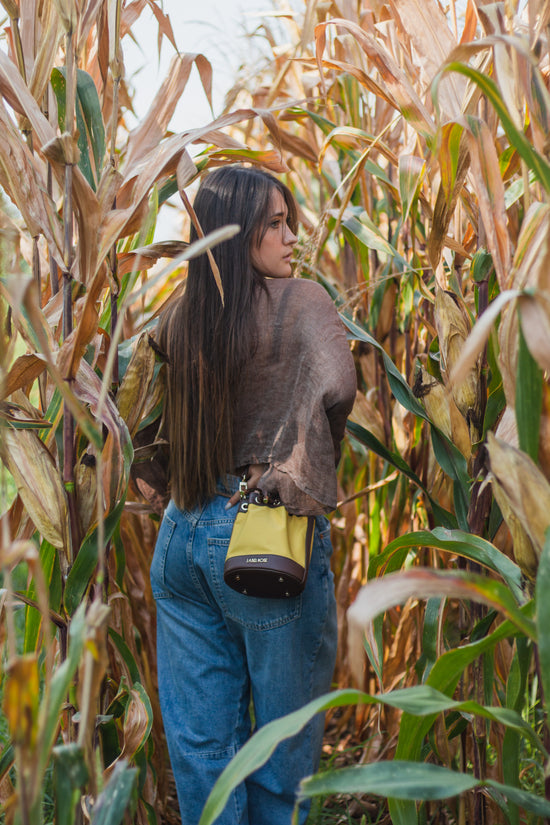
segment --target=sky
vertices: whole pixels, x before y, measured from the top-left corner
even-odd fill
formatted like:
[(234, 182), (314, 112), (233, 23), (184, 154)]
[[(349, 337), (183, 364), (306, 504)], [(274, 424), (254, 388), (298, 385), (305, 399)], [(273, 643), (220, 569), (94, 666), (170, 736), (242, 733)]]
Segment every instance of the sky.
[[(213, 105), (215, 117), (221, 113), (225, 94), (234, 83), (237, 69), (251, 55), (251, 45), (244, 35), (256, 28), (262, 16), (273, 12), (272, 0), (163, 0), (163, 11), (169, 15), (176, 43), (181, 53), (203, 53), (213, 67)], [(127, 119), (130, 129), (144, 117), (168, 70), (175, 52), (171, 43), (164, 37), (159, 61), (157, 40), (158, 24), (147, 7), (132, 28), (135, 35), (136, 45), (127, 36), (123, 43), (127, 79), (135, 90), (133, 102), (137, 120)], [(170, 124), (170, 130), (177, 132), (205, 125), (213, 119), (197, 70), (193, 67), (189, 80)], [(178, 209), (163, 208), (156, 225), (155, 242), (180, 237), (182, 213), (179, 196), (173, 196), (169, 201)], [(204, 144), (189, 145), (190, 154), (203, 150)]]
[[(215, 115), (220, 113), (225, 93), (233, 84), (235, 71), (246, 56), (248, 47), (243, 33), (252, 31), (261, 19), (261, 13), (272, 12), (271, 0), (164, 0), (163, 9), (170, 18), (176, 42), (181, 52), (203, 53), (213, 65), (213, 94)], [(147, 7), (133, 28), (139, 47), (126, 38), (124, 42), (124, 56), (127, 74), (135, 90), (135, 108), (138, 119), (143, 116), (166, 74), (175, 50), (167, 39), (163, 39), (160, 64), (158, 57), (157, 36), (158, 26)], [(173, 131), (180, 131), (207, 123), (212, 118), (197, 72), (194, 67), (191, 76), (171, 124)]]

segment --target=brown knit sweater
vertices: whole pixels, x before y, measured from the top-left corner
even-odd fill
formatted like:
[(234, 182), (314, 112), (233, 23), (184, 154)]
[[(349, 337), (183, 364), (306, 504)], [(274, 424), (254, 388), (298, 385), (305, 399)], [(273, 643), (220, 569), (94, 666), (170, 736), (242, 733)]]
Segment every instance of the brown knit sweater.
[(258, 485), (265, 493), (277, 492), (289, 512), (314, 515), (329, 512), (337, 506), (336, 471), (345, 425), (356, 395), (356, 374), (344, 327), (327, 292), (318, 283), (297, 279), (267, 279), (267, 292), (259, 292), (257, 307), (257, 343), (241, 377), (238, 405), (234, 420), (234, 458), (236, 468), (251, 464), (266, 464), (267, 468)]

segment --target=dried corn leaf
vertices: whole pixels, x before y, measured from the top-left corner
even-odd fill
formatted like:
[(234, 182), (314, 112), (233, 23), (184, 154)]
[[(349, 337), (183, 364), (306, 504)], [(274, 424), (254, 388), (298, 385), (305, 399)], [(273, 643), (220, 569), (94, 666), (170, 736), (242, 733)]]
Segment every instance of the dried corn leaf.
[(550, 372), (550, 292), (545, 293), (539, 293), (535, 296), (522, 295), (518, 301), (522, 329), (529, 351), (540, 367), (546, 372)]
[(65, 31), (72, 34), (76, 28), (78, 16), (78, 10), (75, 0), (52, 0), (58, 15)]
[(137, 272), (149, 269), (156, 264), (159, 259), (166, 258), (172, 259), (182, 254), (189, 244), (183, 241), (161, 241), (156, 243), (134, 249), (126, 253), (119, 255), (117, 269), (119, 277), (130, 272)]
[(131, 168), (144, 157), (148, 152), (157, 147), (164, 136), (169, 123), (180, 100), (189, 78), (191, 70), (194, 64), (203, 68), (204, 60), (211, 70), (210, 63), (201, 54), (180, 54), (173, 58), (166, 76), (152, 102), (150, 109), (137, 127), (130, 134), (127, 147), (126, 164), (127, 168)]
[(372, 400), (370, 393), (365, 395), (358, 390), (353, 408), (349, 416), (349, 420), (360, 425), (375, 436), (380, 443), (386, 444), (386, 439), (383, 420), (380, 412)]
[(34, 22), (40, 26), (40, 34), (36, 39), (37, 51), (35, 57), (29, 82), (29, 89), (32, 96), (35, 100), (41, 100), (46, 90), (50, 80), (51, 72), (57, 58), (60, 38), (62, 34), (60, 20), (53, 3), (44, 3), (42, 7), (42, 15)]
[(76, 376), (80, 362), (84, 355), (87, 347), (97, 333), (99, 317), (99, 300), (102, 292), (106, 286), (106, 268), (102, 267), (97, 270), (90, 283), (84, 300), (81, 304), (81, 312), (77, 326), (64, 341), (60, 348), (57, 358), (57, 366), (63, 376), (66, 380), (72, 380)]
[(534, 580), (538, 565), (538, 555), (531, 540), (524, 529), (520, 520), (511, 508), (510, 502), (506, 493), (493, 475), (491, 474), (488, 479), (492, 482), (492, 488), (495, 499), (501, 511), (504, 520), (509, 529), (512, 538), (514, 559), (524, 573), (529, 579)]
[(498, 157), (493, 136), (485, 122), (470, 115), (467, 120), (469, 129), (468, 138), (472, 171), (472, 184), (476, 193), (489, 249), (501, 289), (506, 288), (511, 265), (511, 248), (507, 225), (507, 220), (503, 181), (501, 175)]
[[(54, 546), (68, 552), (68, 510), (65, 492), (58, 469), (50, 453), (36, 432), (30, 429), (16, 430), (9, 426), (2, 426), (0, 433), (0, 456), (13, 478), (20, 496), (36, 528), (42, 536)], [(24, 421), (26, 416), (20, 415), (20, 420)]]
[(77, 684), (78, 684), (80, 718), (79, 727), (79, 744), (92, 742), (96, 719), (97, 708), (101, 695), (103, 681), (108, 666), (107, 639), (107, 629), (112, 608), (95, 599), (90, 605), (86, 614), (86, 628), (84, 646), (84, 655), (80, 661)]
[(451, 220), (455, 212), (457, 203), (463, 189), (470, 163), (470, 156), (465, 138), (463, 137), (462, 128), (455, 124), (447, 124), (443, 127), (439, 155), (439, 160), (441, 172), (441, 183), (437, 195), (428, 243), (428, 253), (431, 266), (435, 270), (439, 264)]
[(487, 444), (491, 474), (499, 488), (499, 497), (506, 499), (510, 510), (519, 522), (531, 540), (535, 553), (540, 557), (545, 541), (545, 531), (550, 525), (550, 484), (535, 463), (526, 453), (507, 444), (489, 432)]
[(41, 179), (37, 166), (28, 149), (7, 113), (3, 104), (0, 103), (0, 127), (2, 131), (3, 150), (0, 154), (0, 182), (6, 193), (10, 196), (21, 213), (30, 233), (34, 237), (43, 234), (48, 242), (51, 254), (59, 266), (63, 266), (63, 234), (55, 205), (48, 195), (45, 180)]
[[(426, 88), (456, 45), (456, 41), (448, 25), (448, 20), (439, 3), (434, 0), (390, 0), (392, 15), (397, 22), (403, 36), (411, 41), (425, 76)], [(455, 75), (445, 78), (439, 89), (438, 99), (441, 110), (445, 118), (458, 117), (462, 112), (462, 106), (466, 85), (464, 78)]]
[(46, 369), (46, 364), (44, 360), (40, 355), (34, 354), (26, 354), (18, 357), (13, 364), (8, 372), (3, 390), (4, 390), (0, 400), (11, 395), (18, 390), (23, 388), (33, 383), (36, 379)]
[(100, 399), (103, 397), (101, 380), (85, 360), (81, 360), (74, 382), (74, 391), (79, 400), (89, 406), (94, 415), (106, 429), (108, 434), (104, 441), (102, 450), (103, 484), (104, 497), (109, 511), (113, 509), (126, 492), (133, 455), (132, 443), (125, 423), (109, 395), (105, 395), (103, 405), (99, 406)]
[(322, 69), (322, 58), (325, 47), (327, 25), (335, 26), (340, 30), (351, 34), (379, 72), (388, 89), (388, 94), (396, 101), (399, 108), (413, 128), (422, 134), (433, 135), (435, 128), (430, 114), (417, 93), (407, 75), (380, 42), (366, 32), (358, 25), (352, 21), (341, 18), (335, 18), (315, 25), (316, 55), (323, 89), (326, 93), (325, 79)]
[(143, 747), (150, 733), (152, 725), (152, 711), (150, 701), (142, 685), (137, 683), (129, 692), (129, 698), (124, 717), (124, 743), (121, 758), (132, 759), (137, 752)]

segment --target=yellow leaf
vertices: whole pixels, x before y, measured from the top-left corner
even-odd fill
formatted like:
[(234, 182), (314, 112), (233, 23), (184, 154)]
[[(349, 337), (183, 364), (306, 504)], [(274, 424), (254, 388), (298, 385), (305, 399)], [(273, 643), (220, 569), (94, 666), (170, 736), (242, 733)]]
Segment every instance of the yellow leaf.
[(20, 745), (27, 749), (32, 748), (36, 742), (37, 734), (37, 721), (39, 705), (39, 676), (38, 659), (36, 654), (29, 654), (17, 658), (8, 664), (4, 689), (3, 708), (14, 744)]

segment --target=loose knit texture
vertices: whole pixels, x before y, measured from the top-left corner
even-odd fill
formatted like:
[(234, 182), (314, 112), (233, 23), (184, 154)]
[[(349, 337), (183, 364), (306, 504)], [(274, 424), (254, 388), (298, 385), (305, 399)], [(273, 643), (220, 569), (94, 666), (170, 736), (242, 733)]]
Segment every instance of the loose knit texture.
[(296, 279), (266, 279), (267, 291), (258, 291), (257, 307), (257, 345), (242, 372), (234, 421), (234, 467), (243, 467), (249, 464), (268, 464), (258, 486), (265, 493), (277, 492), (288, 511), (293, 514), (316, 515), (331, 512), (337, 505), (336, 467), (347, 418), (353, 406), (357, 389), (355, 368), (344, 328), (332, 300), (322, 286), (314, 282)]

